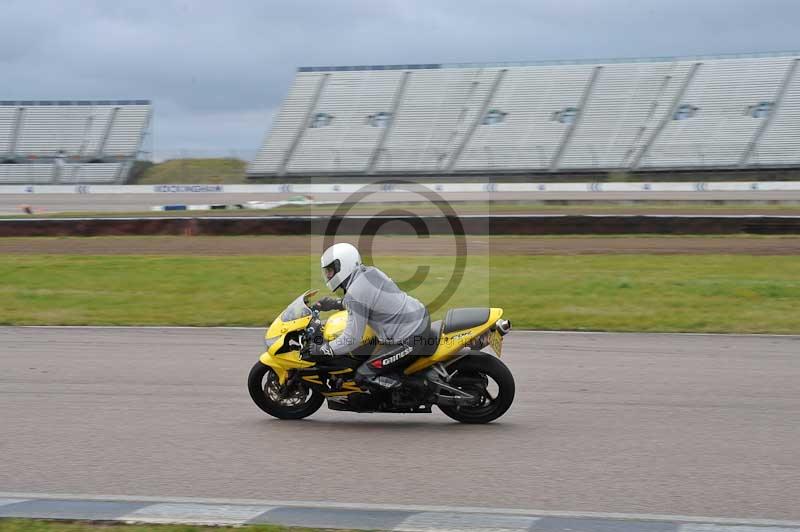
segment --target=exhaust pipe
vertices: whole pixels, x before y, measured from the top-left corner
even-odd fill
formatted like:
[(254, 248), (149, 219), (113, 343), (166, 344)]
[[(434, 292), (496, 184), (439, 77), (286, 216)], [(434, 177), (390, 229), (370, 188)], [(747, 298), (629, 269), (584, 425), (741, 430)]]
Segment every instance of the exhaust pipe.
[(499, 331), (501, 335), (505, 335), (511, 330), (512, 326), (510, 320), (498, 319), (495, 324), (496, 329)]

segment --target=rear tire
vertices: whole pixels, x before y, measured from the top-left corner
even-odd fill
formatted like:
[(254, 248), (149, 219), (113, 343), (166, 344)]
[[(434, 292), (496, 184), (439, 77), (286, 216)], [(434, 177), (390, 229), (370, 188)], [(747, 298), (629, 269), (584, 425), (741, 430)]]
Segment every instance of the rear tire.
[(277, 383), (277, 376), (271, 368), (259, 361), (251, 369), (248, 379), (248, 387), (251, 398), (260, 409), (274, 417), (281, 419), (302, 419), (316, 412), (322, 405), (325, 397), (320, 393), (302, 384), (298, 384), (299, 388), (294, 390), (293, 394), (282, 399), (276, 395)]
[[(481, 424), (490, 422), (502, 416), (510, 407), (513, 401), (515, 393), (515, 382), (512, 374), (506, 365), (499, 359), (491, 355), (480, 352), (473, 352), (474, 354), (464, 357), (448, 367), (448, 371), (452, 372), (458, 371), (450, 382), (451, 385), (458, 387), (458, 375), (483, 376), (496, 383), (498, 390), (497, 395), (485, 404), (477, 406), (450, 406), (440, 405), (439, 409), (447, 416), (462, 423), (475, 424)], [(473, 388), (464, 388), (468, 393), (475, 393)]]

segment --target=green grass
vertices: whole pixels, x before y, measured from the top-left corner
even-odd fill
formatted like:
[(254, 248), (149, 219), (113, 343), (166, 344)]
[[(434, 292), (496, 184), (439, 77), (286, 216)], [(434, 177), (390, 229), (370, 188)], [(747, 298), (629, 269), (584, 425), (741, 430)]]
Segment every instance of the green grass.
[(146, 169), (134, 184), (196, 184), (200, 183), (207, 184), (245, 183), (246, 179), (245, 172), (246, 162), (238, 159), (230, 158), (221, 158), (217, 159), (175, 159), (156, 164)]
[[(142, 175), (132, 184), (178, 184), (182, 183), (201, 184), (274, 182), (276, 178), (247, 179), (245, 171), (246, 162), (235, 158), (188, 158), (167, 160), (161, 163), (153, 164), (147, 161), (140, 161)], [(592, 174), (577, 174), (555, 175), (541, 174), (528, 176), (514, 175), (505, 176), (504, 180), (511, 182), (650, 182), (677, 181), (685, 182), (702, 181), (751, 181), (798, 180), (798, 173), (797, 169), (780, 169), (782, 170), (726, 171), (698, 173), (690, 172), (639, 172), (635, 173), (619, 172), (600, 172)], [(281, 181), (298, 182), (339, 183), (344, 182), (367, 182), (378, 178), (374, 176), (357, 178), (353, 177), (331, 176), (299, 177), (290, 176), (281, 178)], [(458, 182), (485, 182), (487, 177), (479, 175), (458, 176)], [(441, 176), (417, 176), (412, 179), (421, 182), (441, 182)]]
[[(470, 256), (462, 284), (445, 306), (433, 314), (440, 317), (449, 306), (502, 306), (517, 327), (581, 330), (800, 333), (800, 256), (684, 255), (587, 255), (581, 256)], [(0, 324), (129, 325), (264, 325), (301, 291), (321, 285), (315, 257), (302, 256), (177, 257), (25, 255), (0, 255)], [(379, 257), (378, 265), (398, 280), (410, 279), (419, 265), (430, 267), (430, 277), (416, 289), (410, 281), (402, 285), (428, 304), (446, 285), (453, 267), (452, 257)]]
[(171, 532), (316, 532), (320, 529), (312, 529), (280, 526), (274, 525), (257, 525), (238, 527), (219, 527), (180, 525), (137, 525), (104, 523), (52, 521), (24, 519), (0, 519), (0, 532), (140, 532), (150, 532), (154, 531)]
[[(545, 173), (530, 175), (505, 175), (504, 180), (511, 182), (650, 182), (675, 181), (689, 182), (696, 181), (750, 181), (797, 180), (799, 172), (795, 169), (764, 170), (760, 169), (749, 171), (686, 172), (600, 172), (588, 174), (562, 174), (553, 175)], [(143, 175), (136, 181), (140, 183), (165, 184), (188, 183), (196, 184), (209, 183), (236, 183), (257, 182), (262, 180), (248, 180), (245, 173), (246, 162), (233, 158), (186, 158), (170, 160), (155, 164), (144, 161), (139, 162), (143, 169)], [(281, 181), (298, 182), (339, 183), (344, 182), (365, 182), (381, 178), (374, 176), (351, 177), (333, 176), (320, 176), (310, 177), (284, 176)], [(486, 182), (486, 175), (464, 175), (457, 178), (458, 182)], [(441, 182), (441, 176), (415, 176), (414, 181), (427, 182)], [(265, 178), (265, 182), (274, 182), (274, 178)]]

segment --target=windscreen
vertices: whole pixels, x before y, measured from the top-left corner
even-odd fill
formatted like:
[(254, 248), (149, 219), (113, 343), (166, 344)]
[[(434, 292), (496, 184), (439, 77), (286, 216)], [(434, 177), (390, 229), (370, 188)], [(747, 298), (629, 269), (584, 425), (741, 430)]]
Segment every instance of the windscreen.
[(294, 320), (312, 314), (305, 302), (306, 293), (297, 298), (285, 309), (281, 315), (281, 320), (285, 322)]

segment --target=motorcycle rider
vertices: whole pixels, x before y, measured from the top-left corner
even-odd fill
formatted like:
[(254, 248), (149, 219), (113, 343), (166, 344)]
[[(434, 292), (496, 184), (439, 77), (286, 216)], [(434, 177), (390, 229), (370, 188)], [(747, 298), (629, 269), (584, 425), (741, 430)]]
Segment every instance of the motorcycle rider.
[(330, 343), (312, 343), (307, 353), (312, 357), (345, 355), (361, 345), (367, 324), (372, 328), (380, 342), (373, 354), (356, 370), (355, 383), (377, 389), (390, 390), (400, 387), (400, 371), (412, 363), (415, 357), (431, 354), (436, 347), (431, 340), (429, 312), (421, 302), (399, 289), (395, 282), (378, 268), (363, 265), (358, 251), (352, 244), (338, 243), (325, 250), (321, 257), (323, 279), (329, 289), (333, 292), (340, 288), (344, 290), (344, 297), (339, 299), (328, 296), (319, 300), (314, 306), (321, 311), (348, 309), (348, 315), (345, 331)]

